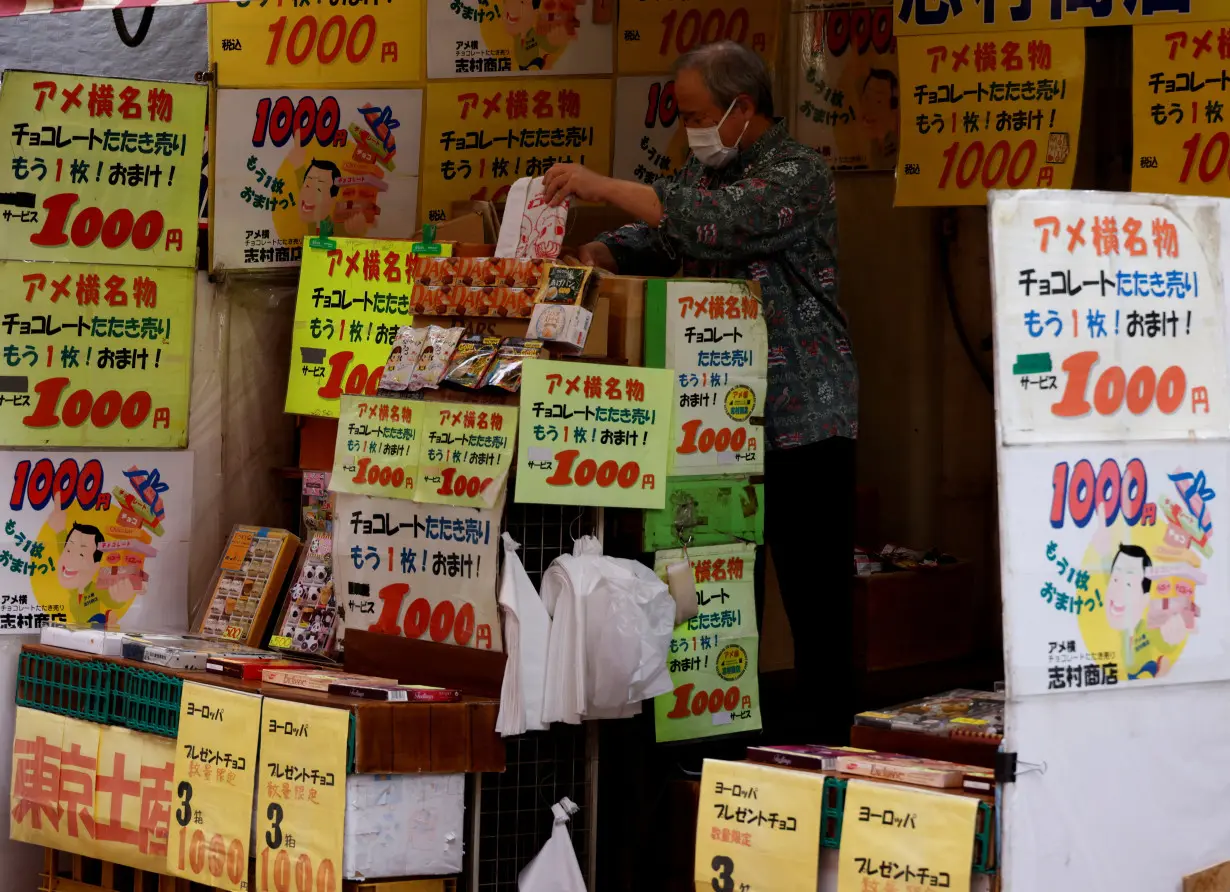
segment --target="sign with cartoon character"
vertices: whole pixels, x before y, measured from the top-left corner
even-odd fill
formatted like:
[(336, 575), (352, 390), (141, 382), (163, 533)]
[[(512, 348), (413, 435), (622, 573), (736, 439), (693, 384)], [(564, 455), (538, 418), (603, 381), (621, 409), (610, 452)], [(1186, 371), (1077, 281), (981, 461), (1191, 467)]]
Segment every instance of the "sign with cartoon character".
[(1110, 689), (1125, 685), (1203, 682), (1230, 678), (1230, 603), (1224, 596), (1227, 570), (1217, 535), (1226, 523), (1220, 492), (1230, 478), (1230, 447), (1221, 444), (1036, 446), (1004, 449), (1001, 454), (1003, 542), (1005, 634), (1011, 695)]
[(332, 576), (332, 537), (323, 533), (316, 533), (310, 538), (296, 576), (289, 589), (288, 602), (283, 613), (280, 628), (274, 633), (278, 640), (271, 640), (271, 645), (303, 653), (321, 655), (333, 653), (338, 608)]
[(490, 75), (561, 74), (608, 74), (612, 73), (614, 0), (457, 0), (451, 3), (428, 3), (427, 25), (430, 36), (427, 52), (429, 78), (478, 77)]
[(219, 90), (213, 238), (213, 268), (248, 270), (298, 266), (306, 238), (322, 234), (363, 238), (407, 238), (415, 235), (422, 103), (421, 90), (344, 90), (281, 94), (259, 90)]
[(189, 531), (192, 502), (192, 454), (188, 452), (100, 453), (96, 454), (4, 452), (0, 458), (0, 478), (12, 484), (0, 534), (0, 632), (29, 632), (52, 622), (99, 623), (126, 629), (182, 631), (185, 621)]

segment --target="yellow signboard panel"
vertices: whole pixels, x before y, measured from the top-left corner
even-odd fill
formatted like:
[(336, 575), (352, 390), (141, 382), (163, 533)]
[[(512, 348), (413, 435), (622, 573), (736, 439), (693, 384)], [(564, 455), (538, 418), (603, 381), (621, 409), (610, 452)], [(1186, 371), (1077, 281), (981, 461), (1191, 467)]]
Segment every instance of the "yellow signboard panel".
[(223, 87), (265, 87), (340, 88), (354, 86), (399, 86), (422, 80), (423, 42), (423, 0), (387, 0), (349, 5), (284, 2), (280, 0), (245, 0), (209, 5), (210, 59), (218, 64), (218, 84)]
[(1059, 28), (1081, 28), (1093, 26), (1135, 26), (1155, 24), (1171, 26), (1211, 21), (1226, 17), (1225, 0), (978, 0), (894, 0), (897, 19), (896, 33), (900, 36), (945, 34)]
[(670, 72), (675, 58), (698, 46), (719, 40), (734, 40), (754, 50), (772, 66), (776, 61), (781, 18), (781, 3), (745, 0), (621, 0), (619, 7), (618, 46), (618, 69), (620, 74), (664, 74)]

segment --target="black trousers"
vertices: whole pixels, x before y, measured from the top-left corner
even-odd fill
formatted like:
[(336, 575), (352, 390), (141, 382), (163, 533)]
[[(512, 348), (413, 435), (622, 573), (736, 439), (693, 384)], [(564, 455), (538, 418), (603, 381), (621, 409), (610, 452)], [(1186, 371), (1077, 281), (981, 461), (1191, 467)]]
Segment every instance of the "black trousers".
[[(767, 452), (764, 490), (766, 547), (771, 551), (783, 603), (793, 636), (796, 687), (787, 723), (766, 715), (766, 727), (788, 726), (808, 743), (839, 744), (847, 739), (857, 699), (852, 650), (853, 626), (852, 588), (855, 498), (855, 441), (848, 438), (831, 438), (806, 446)], [(756, 567), (757, 627), (763, 631), (765, 556), (761, 548)]]

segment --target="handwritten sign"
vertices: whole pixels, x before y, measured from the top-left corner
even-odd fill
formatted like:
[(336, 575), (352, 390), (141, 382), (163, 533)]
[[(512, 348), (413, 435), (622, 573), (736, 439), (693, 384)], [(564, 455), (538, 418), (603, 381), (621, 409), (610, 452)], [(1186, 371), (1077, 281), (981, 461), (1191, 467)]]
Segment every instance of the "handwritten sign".
[(556, 162), (578, 162), (603, 175), (610, 172), (611, 142), (611, 81), (606, 79), (564, 79), (522, 78), (513, 83), (501, 81), (454, 81), (428, 84), (424, 142), (422, 207), (424, 219), (434, 222), (449, 218), (452, 201), (478, 200), (502, 201), (517, 178), (542, 176)]
[(306, 880), (300, 885), (321, 892), (341, 892), (349, 712), (265, 697), (260, 720), (259, 771), (257, 785), (256, 838), (256, 878), (258, 890), (288, 887), (292, 875)]
[(901, 97), (901, 119), (904, 125), (897, 168), (897, 206), (983, 205), (989, 189), (1071, 188), (1077, 154), (1085, 75), (1084, 32), (1070, 29), (1005, 35), (1003, 39), (979, 39), (971, 35), (898, 38), (901, 82), (909, 86)]
[(893, 9), (888, 5), (814, 10), (802, 14), (800, 21), (804, 39), (803, 65), (793, 66), (796, 100), (792, 110), (793, 132), (801, 142), (819, 151), (833, 170), (895, 170), (900, 146), (900, 107), (901, 92), (893, 27)]
[(216, 107), (218, 132), (212, 235), (213, 267), (245, 270), (296, 266), (308, 250), (306, 242), (326, 228), (338, 237), (406, 238), (415, 234), (422, 90), (357, 89), (300, 93), (272, 90), (222, 90)]
[(759, 300), (745, 282), (682, 280), (651, 280), (646, 295), (652, 306), (665, 305), (666, 313), (665, 367), (674, 370), (674, 409), (670, 475), (675, 476), (762, 472), (764, 465), (764, 421), (768, 366), (768, 335)]
[(176, 805), (165, 869), (165, 873), (237, 892), (247, 892), (250, 831), (257, 769), (257, 746), (261, 720), (261, 697), (188, 682), (183, 685), (175, 755), (174, 790)]
[(193, 321), (194, 273), (192, 269), (56, 264), (45, 262), (0, 261), (0, 428), (0, 444), (22, 446), (182, 447), (186, 445)]
[(513, 407), (435, 402), (422, 403), (424, 423), (422, 454), (415, 500), (420, 502), (490, 508), (502, 500), (516, 440), (518, 409)]
[(616, 88), (614, 177), (635, 180), (650, 185), (660, 178), (672, 176), (685, 162), (689, 151), (685, 129), (678, 123), (678, 111), (675, 99), (673, 78), (658, 76), (619, 77)]
[(424, 402), (404, 399), (346, 395), (341, 398), (341, 413), (330, 485), (334, 491), (406, 499), (415, 499), (421, 443), (423, 439)]
[(664, 369), (630, 368), (540, 360), (527, 360), (522, 371), (520, 434), (515, 498), (517, 502), (659, 509), (664, 506), (671, 414), (672, 371)]
[(1135, 0), (1100, 0), (1094, 3), (1023, 3), (988, 2), (964, 5), (946, 0), (937, 4), (918, 0), (894, 0), (898, 18), (897, 30), (900, 35), (975, 34), (981, 38), (993, 31), (1021, 31), (1035, 29), (1082, 29), (1089, 26), (1137, 26), (1155, 24), (1172, 26), (1201, 21), (1215, 21), (1225, 17), (1225, 6), (1218, 0), (1183, 0), (1179, 3), (1140, 3)]
[(1221, 244), (1224, 212), (1217, 201), (1137, 195), (1085, 194), (1080, 199), (1050, 194), (996, 197), (991, 210), (995, 279), (997, 369), (999, 417), (1005, 443), (1174, 438), (1223, 435), (1230, 420), (1230, 400), (1225, 347)]
[(0, 213), (0, 259), (46, 260), (195, 268), (200, 176), (200, 150), (203, 144), (208, 89), (203, 86), (8, 71), (0, 93), (0, 128), (10, 135), (0, 166), (0, 194), (5, 198)]
[(494, 3), (483, 0), (457, 0), (451, 3), (428, 3), (427, 26), (431, 39), (427, 47), (428, 75), (431, 79), (498, 75), (511, 76), (548, 72), (554, 75), (610, 74), (612, 70), (612, 17), (605, 2), (584, 3), (573, 0), (544, 4), (517, 1)]
[(675, 58), (701, 45), (720, 40), (732, 40), (752, 48), (771, 65), (775, 63), (781, 19), (779, 6), (771, 3), (740, 2), (736, 5), (720, 0), (626, 0), (619, 4), (618, 39), (618, 67), (621, 74), (668, 73)]
[(422, 507), (403, 500), (339, 494), (335, 513), (334, 566), (335, 587), (346, 610), (340, 640), (348, 628), (488, 650), (502, 650), (496, 595), (499, 532), (504, 500), (487, 510), (444, 505)]
[[(699, 614), (674, 629), (667, 665), (675, 689), (654, 699), (656, 742), (677, 741), (758, 730), (762, 727), (759, 699), (758, 662), (759, 638), (756, 623), (754, 587), (756, 553), (754, 545), (733, 544), (690, 549), (688, 554), (698, 592)], [(660, 551), (655, 556), (655, 571), (664, 578), (669, 564), (685, 559), (682, 550)]]
[(939, 887), (955, 890), (970, 889), (977, 799), (908, 787), (849, 780), (846, 789), (838, 878), (837, 892), (860, 892), (868, 888), (867, 879), (885, 884), (894, 883), (902, 889)]
[[(1133, 29), (1133, 147), (1135, 158), (1131, 190), (1139, 192), (1230, 197), (1230, 178), (1226, 167), (1230, 156), (1230, 135), (1225, 128), (1224, 105), (1229, 82), (1225, 78), (1227, 49), (1220, 39), (1226, 33), (1224, 24), (1193, 24), (1177, 27), (1138, 27)], [(1218, 100), (1204, 99), (1206, 88), (1217, 92)]]
[(694, 879), (696, 890), (711, 889), (720, 892), (747, 889), (753, 892), (791, 892), (815, 888), (818, 874), (824, 777), (818, 774), (785, 770), (749, 762), (729, 762), (706, 759), (703, 764), (697, 827)]
[(209, 11), (209, 57), (217, 63), (217, 79), (220, 87), (265, 87), (272, 85), (303, 88), (396, 85), (421, 81), (423, 57), (422, 0), (386, 0), (381, 4), (313, 6), (260, 2), (211, 4)]
[(301, 270), (293, 333), (290, 373), (285, 412), (338, 418), (342, 393), (374, 396), (398, 329), (411, 323), (410, 302), (414, 282), (410, 269), (414, 261), (409, 242), (336, 239), (334, 249), (312, 248), (306, 252)]

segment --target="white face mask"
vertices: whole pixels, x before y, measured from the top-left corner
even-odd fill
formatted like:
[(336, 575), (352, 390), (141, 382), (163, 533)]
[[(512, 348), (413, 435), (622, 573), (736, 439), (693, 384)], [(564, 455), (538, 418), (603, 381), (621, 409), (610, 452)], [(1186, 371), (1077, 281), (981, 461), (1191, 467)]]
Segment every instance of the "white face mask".
[(720, 133), (720, 128), (734, 108), (737, 98), (731, 104), (717, 125), (701, 128), (686, 128), (689, 147), (698, 160), (705, 166), (713, 168), (723, 168), (738, 154), (738, 145), (747, 129), (748, 123), (746, 123), (735, 145), (731, 147), (724, 146)]

